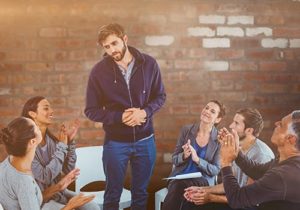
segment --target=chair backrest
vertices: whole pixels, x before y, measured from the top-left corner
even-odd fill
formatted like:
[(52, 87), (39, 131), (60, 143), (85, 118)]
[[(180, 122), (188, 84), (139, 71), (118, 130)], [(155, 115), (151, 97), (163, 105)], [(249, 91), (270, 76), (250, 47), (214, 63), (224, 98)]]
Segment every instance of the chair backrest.
[(106, 179), (103, 168), (102, 160), (103, 146), (92, 146), (88, 147), (85, 147), (77, 148), (76, 151), (77, 156), (76, 167), (80, 169), (80, 174), (76, 180), (75, 183), (75, 192), (79, 192), (81, 188), (89, 183), (96, 181), (105, 181)]
[(0, 210), (3, 210), (3, 208), (0, 202)]

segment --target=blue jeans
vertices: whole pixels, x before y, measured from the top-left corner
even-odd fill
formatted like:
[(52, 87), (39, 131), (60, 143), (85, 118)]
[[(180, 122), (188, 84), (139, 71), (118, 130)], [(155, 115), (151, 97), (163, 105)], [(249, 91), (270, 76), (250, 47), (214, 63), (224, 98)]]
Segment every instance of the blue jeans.
[(106, 187), (104, 197), (104, 210), (119, 210), (119, 202), (122, 191), (123, 185), (128, 163), (130, 161), (131, 171), (131, 191), (132, 197), (131, 210), (147, 210), (147, 196), (148, 198), (147, 187), (154, 167), (156, 156), (156, 152), (154, 136), (150, 137), (150, 138), (132, 143), (126, 143), (109, 140), (106, 143), (103, 148), (103, 166), (106, 177)]

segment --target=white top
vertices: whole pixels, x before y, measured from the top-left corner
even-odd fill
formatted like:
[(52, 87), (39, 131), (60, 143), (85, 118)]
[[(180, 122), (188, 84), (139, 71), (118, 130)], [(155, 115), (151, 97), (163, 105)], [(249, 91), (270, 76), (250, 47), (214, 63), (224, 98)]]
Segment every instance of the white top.
[[(257, 138), (255, 142), (245, 154), (248, 158), (254, 161), (262, 164), (268, 162), (273, 159), (275, 158), (274, 154), (270, 148), (262, 141), (258, 139)], [(233, 162), (233, 170), (237, 179), (238, 182), (241, 187), (246, 185), (248, 180), (248, 176), (244, 173), (241, 170), (236, 164), (237, 163)]]

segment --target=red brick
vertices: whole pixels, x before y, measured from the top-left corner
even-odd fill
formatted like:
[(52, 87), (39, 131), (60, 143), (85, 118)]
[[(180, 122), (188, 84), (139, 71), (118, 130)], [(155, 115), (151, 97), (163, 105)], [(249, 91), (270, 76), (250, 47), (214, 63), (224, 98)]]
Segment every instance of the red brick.
[(182, 71), (178, 72), (171, 72), (167, 73), (167, 80), (172, 81), (183, 81), (187, 79), (188, 78), (186, 72), (181, 72)]
[(233, 90), (234, 86), (234, 83), (231, 81), (212, 81), (212, 90), (217, 91), (221, 90), (222, 91), (229, 90)]
[(247, 9), (248, 10), (245, 4), (236, 4), (230, 3), (226, 3), (224, 4), (216, 4), (216, 8), (215, 12), (220, 13), (224, 13), (233, 14), (231, 13), (240, 14), (247, 13)]
[(52, 106), (58, 107), (62, 107), (67, 105), (66, 100), (66, 98), (64, 97), (57, 97), (53, 96), (55, 97), (47, 97), (48, 100)]
[(69, 107), (66, 107), (62, 108), (57, 108), (54, 110), (54, 114), (58, 119), (65, 118), (77, 118), (80, 114), (80, 110), (72, 107), (73, 108)]
[(23, 61), (21, 62), (28, 61), (33, 61), (37, 60), (37, 52), (33, 51), (10, 51), (12, 52), (7, 52), (6, 55), (5, 60), (12, 61)]
[(198, 104), (194, 104), (190, 105), (190, 110), (191, 114), (194, 114), (200, 116), (200, 114), (202, 110), (205, 106), (208, 101), (205, 101), (205, 102)]
[(265, 105), (272, 104), (273, 102), (272, 98), (268, 97), (265, 95), (252, 94), (248, 94), (247, 101), (248, 99), (249, 103), (252, 103), (258, 105)]
[[(277, 116), (277, 121), (280, 120), (280, 116), (282, 116), (282, 117), (287, 114), (283, 112), (287, 112), (285, 111), (284, 111), (278, 107), (272, 107), (268, 106), (267, 108), (260, 108), (260, 112), (261, 112), (263, 116)], [(269, 125), (274, 126), (274, 124), (272, 123), (268, 123)], [(267, 117), (264, 118), (268, 119)]]
[(4, 74), (4, 72), (0, 72), (0, 86), (8, 86), (10, 82), (8, 78), (8, 75)]
[(260, 84), (259, 88), (262, 93), (275, 93), (279, 94), (280, 93), (284, 93), (288, 91), (288, 86), (285, 84), (272, 84), (262, 83), (264, 84)]
[(189, 109), (188, 105), (184, 104), (176, 104), (178, 105), (174, 105), (170, 107), (169, 108), (169, 113), (175, 115), (187, 114), (189, 113)]
[(216, 8), (215, 4), (212, 2), (206, 3), (202, 2), (198, 2), (198, 4), (196, 6), (197, 10), (199, 14), (210, 12), (214, 12)]
[(38, 56), (40, 60), (47, 61), (64, 61), (68, 60), (68, 53), (65, 51), (47, 51), (45, 52), (39, 52)]
[(14, 39), (11, 38), (13, 37), (3, 37), (2, 39), (1, 37), (0, 44), (0, 48), (3, 49), (14, 49), (24, 47), (22, 43), (22, 41)]
[(12, 82), (15, 84), (21, 85), (28, 84), (33, 84), (41, 81), (41, 75), (27, 74), (17, 74), (12, 77)]
[(6, 58), (6, 54), (4, 52), (0, 52), (0, 60), (4, 60)]
[(139, 24), (133, 24), (131, 28), (130, 29), (130, 34), (135, 35), (155, 35), (163, 33), (164, 30), (165, 29), (156, 23), (148, 23), (146, 24), (141, 25)]
[(181, 38), (177, 41), (179, 45), (179, 46), (183, 46), (189, 48), (202, 48), (202, 39), (201, 39), (198, 37), (183, 37)]
[(90, 120), (85, 117), (84, 118), (80, 118), (80, 128), (84, 129), (85, 128), (95, 128), (95, 122), (94, 122)]
[(246, 49), (253, 48), (259, 48), (261, 47), (260, 40), (256, 39), (242, 38), (239, 39), (237, 38), (231, 40), (231, 47), (234, 48), (242, 48)]
[(93, 37), (95, 38), (94, 42), (96, 45), (97, 30), (99, 29), (96, 27), (89, 27), (91, 28), (83, 27), (78, 27), (80, 28), (76, 28), (68, 29), (68, 35), (71, 37)]
[(171, 147), (170, 142), (160, 141), (156, 141), (156, 146), (157, 150), (161, 151), (165, 152), (163, 153), (170, 151), (168, 152), (173, 152), (176, 144), (176, 138), (175, 135), (172, 142), (172, 146)]
[(55, 63), (55, 67), (54, 67), (56, 71), (70, 71), (70, 72), (83, 70), (83, 66), (78, 62), (62, 62), (58, 63)]
[[(300, 92), (300, 85), (298, 84), (294, 84), (292, 88), (292, 92), (295, 93), (299, 94)], [(297, 96), (298, 98), (298, 102), (299, 102), (299, 96)], [(298, 103), (298, 104), (299, 104), (299, 103)]]
[(172, 60), (158, 59), (157, 61), (161, 70), (169, 69), (169, 70), (174, 68), (174, 64)]
[(273, 61), (266, 61), (264, 62), (260, 62), (260, 64), (259, 69), (263, 71), (282, 71), (286, 70), (287, 64), (284, 62), (277, 61), (279, 62)]
[(212, 96), (214, 96), (213, 98), (219, 99), (221, 101), (226, 104), (231, 103), (237, 102), (241, 103), (242, 102), (246, 102), (247, 97), (247, 93), (245, 92), (236, 91), (226, 92), (221, 92), (221, 91), (217, 93), (213, 93)]
[(219, 59), (238, 59), (243, 57), (244, 55), (244, 50), (227, 49), (223, 49), (221, 50), (217, 50), (216, 53), (216, 58)]
[(11, 106), (8, 107), (2, 108), (1, 109), (1, 117), (8, 117), (12, 118), (12, 117), (17, 115), (20, 113), (16, 113), (16, 108)]
[(273, 81), (278, 82), (289, 83), (293, 82), (297, 82), (299, 81), (299, 77), (298, 77), (292, 73), (286, 73), (286, 72), (282, 74), (273, 74), (272, 79), (273, 77)]
[(168, 101), (172, 102), (173, 103), (183, 102), (186, 103), (205, 103), (206, 101), (207, 100), (205, 95), (204, 94), (200, 94), (197, 90), (197, 92), (177, 93), (173, 94), (173, 96), (168, 94)]
[(279, 15), (275, 16), (256, 16), (255, 19), (255, 23), (258, 25), (264, 25), (262, 26), (269, 25), (284, 25), (285, 23), (285, 18), (282, 16)]
[(272, 50), (265, 50), (259, 49), (261, 50), (250, 50), (246, 51), (246, 57), (252, 59), (261, 59), (259, 60), (263, 59), (267, 60), (268, 59), (272, 59), (274, 56), (274, 51)]
[(58, 95), (63, 96), (61, 95), (66, 95), (70, 94), (66, 87), (57, 85), (53, 85), (55, 86), (26, 86), (21, 88), (17, 88), (13, 90), (17, 93), (22, 93), (27, 96), (37, 95), (52, 96)]
[(70, 60), (83, 60), (97, 58), (99, 55), (97, 49), (92, 49), (88, 50), (82, 50), (70, 51)]
[(40, 29), (39, 35), (42, 37), (65, 37), (67, 36), (67, 32), (66, 28), (44, 28)]
[(241, 61), (231, 61), (230, 64), (230, 70), (235, 71), (256, 71), (258, 68), (256, 62), (245, 61), (239, 62)]
[(81, 84), (85, 86), (88, 80), (88, 72), (83, 72), (83, 71), (81, 72), (74, 72), (66, 74), (63, 75), (62, 80), (63, 81), (66, 83), (71, 84), (78, 84), (79, 81), (84, 82)]
[(92, 140), (103, 139), (104, 135), (104, 131), (101, 129), (82, 129), (79, 131), (80, 139), (85, 140)]
[(63, 40), (57, 40), (52, 43), (52, 47), (56, 49), (68, 50), (69, 49), (79, 49), (83, 47), (87, 47), (84, 45), (84, 41), (79, 39), (69, 39), (65, 40), (65, 39)]
[(295, 58), (299, 60), (300, 58), (300, 49), (295, 49), (294, 52)]
[(254, 82), (248, 81), (236, 81), (238, 82), (234, 82), (234, 90), (238, 91), (249, 92), (254, 91), (256, 87), (256, 84), (252, 83)]
[[(46, 82), (50, 84), (66, 84), (66, 78), (65, 80), (66, 75), (64, 74), (60, 74), (56, 73), (58, 74), (49, 74), (45, 76)], [(73, 81), (69, 81), (67, 82), (71, 82)]]
[(294, 50), (285, 50), (283, 51), (284, 53), (284, 58), (288, 60), (292, 60), (295, 59)]
[(248, 72), (234, 71), (231, 71), (227, 72), (210, 72), (203, 78), (206, 80), (221, 80), (219, 81), (228, 80), (232, 81), (235, 80), (239, 80)]
[(39, 62), (41, 63), (29, 63), (25, 65), (25, 70), (28, 71), (34, 71), (39, 72), (52, 71), (53, 69), (53, 65), (49, 63), (43, 63)]
[(204, 67), (203, 61), (197, 60), (175, 60), (175, 68), (178, 69), (197, 69), (201, 68), (200, 69)]
[(0, 70), (3, 71), (7, 70), (8, 71), (22, 71), (24, 69), (22, 64), (4, 63), (6, 64), (0, 64)]
[(293, 37), (297, 38), (300, 37), (300, 28), (274, 28), (273, 31), (273, 37)]
[(171, 49), (163, 50), (159, 50), (164, 52), (162, 54), (161, 56), (165, 57), (169, 59), (176, 59), (181, 58), (187, 54), (188, 54), (188, 49), (183, 48), (177, 49), (179, 48), (169, 48)]
[(12, 100), (11, 96), (0, 96), (0, 106), (2, 107), (4, 107), (7, 106), (5, 107), (12, 106)]
[(295, 26), (299, 26), (300, 18), (299, 16), (289, 16), (285, 17), (285, 19), (289, 26), (293, 26), (291, 25)]
[(269, 72), (246, 72), (243, 78), (244, 79), (250, 81), (266, 82), (271, 81), (274, 79), (271, 77)]
[(214, 55), (212, 50), (207, 49), (193, 48), (191, 49), (190, 49), (188, 53), (188, 57), (193, 58), (213, 58)]
[(84, 93), (80, 95), (73, 95), (72, 97), (68, 97), (67, 101), (67, 105), (71, 107), (76, 107), (81, 108), (85, 106), (85, 93)]

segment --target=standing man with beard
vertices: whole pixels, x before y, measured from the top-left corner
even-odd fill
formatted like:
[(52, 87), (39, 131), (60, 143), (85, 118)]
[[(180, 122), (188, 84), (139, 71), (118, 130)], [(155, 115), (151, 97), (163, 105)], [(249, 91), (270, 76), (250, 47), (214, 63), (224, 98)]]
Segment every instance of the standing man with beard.
[(132, 47), (127, 45), (128, 38), (124, 31), (123, 27), (118, 24), (109, 24), (101, 27), (99, 31), (98, 40), (98, 44), (103, 47), (105, 54), (102, 60), (95, 65), (91, 71), (88, 83), (86, 95), (86, 104), (85, 113), (88, 118), (96, 122), (102, 122), (105, 133), (105, 140), (103, 154), (103, 164), (106, 177), (106, 187), (104, 197), (104, 210), (115, 210), (119, 209), (119, 202), (128, 163), (130, 162), (132, 178), (131, 183), (132, 202), (131, 207), (134, 210), (146, 210), (147, 198), (147, 188), (153, 169), (156, 157), (156, 150), (154, 140), (154, 132), (152, 120), (153, 114), (161, 108), (165, 101), (166, 97), (159, 67), (155, 59), (143, 53)]
[[(245, 108), (243, 109), (239, 109), (234, 116), (233, 121), (230, 125), (230, 129), (234, 129), (239, 137), (239, 144), (241, 152), (250, 159), (257, 162), (262, 164), (274, 159), (274, 155), (271, 149), (262, 141), (258, 137), (263, 128), (263, 119), (261, 115), (257, 109), (251, 108)], [(191, 187), (186, 189), (185, 198), (190, 201), (199, 206), (193, 209), (206, 210), (227, 210), (232, 209), (226, 204), (227, 200), (224, 189), (223, 184), (213, 186), (209, 187)], [(241, 187), (252, 183), (253, 181), (233, 162), (232, 166), (234, 174), (237, 179), (238, 183)], [(224, 131), (222, 128), (220, 132)]]

